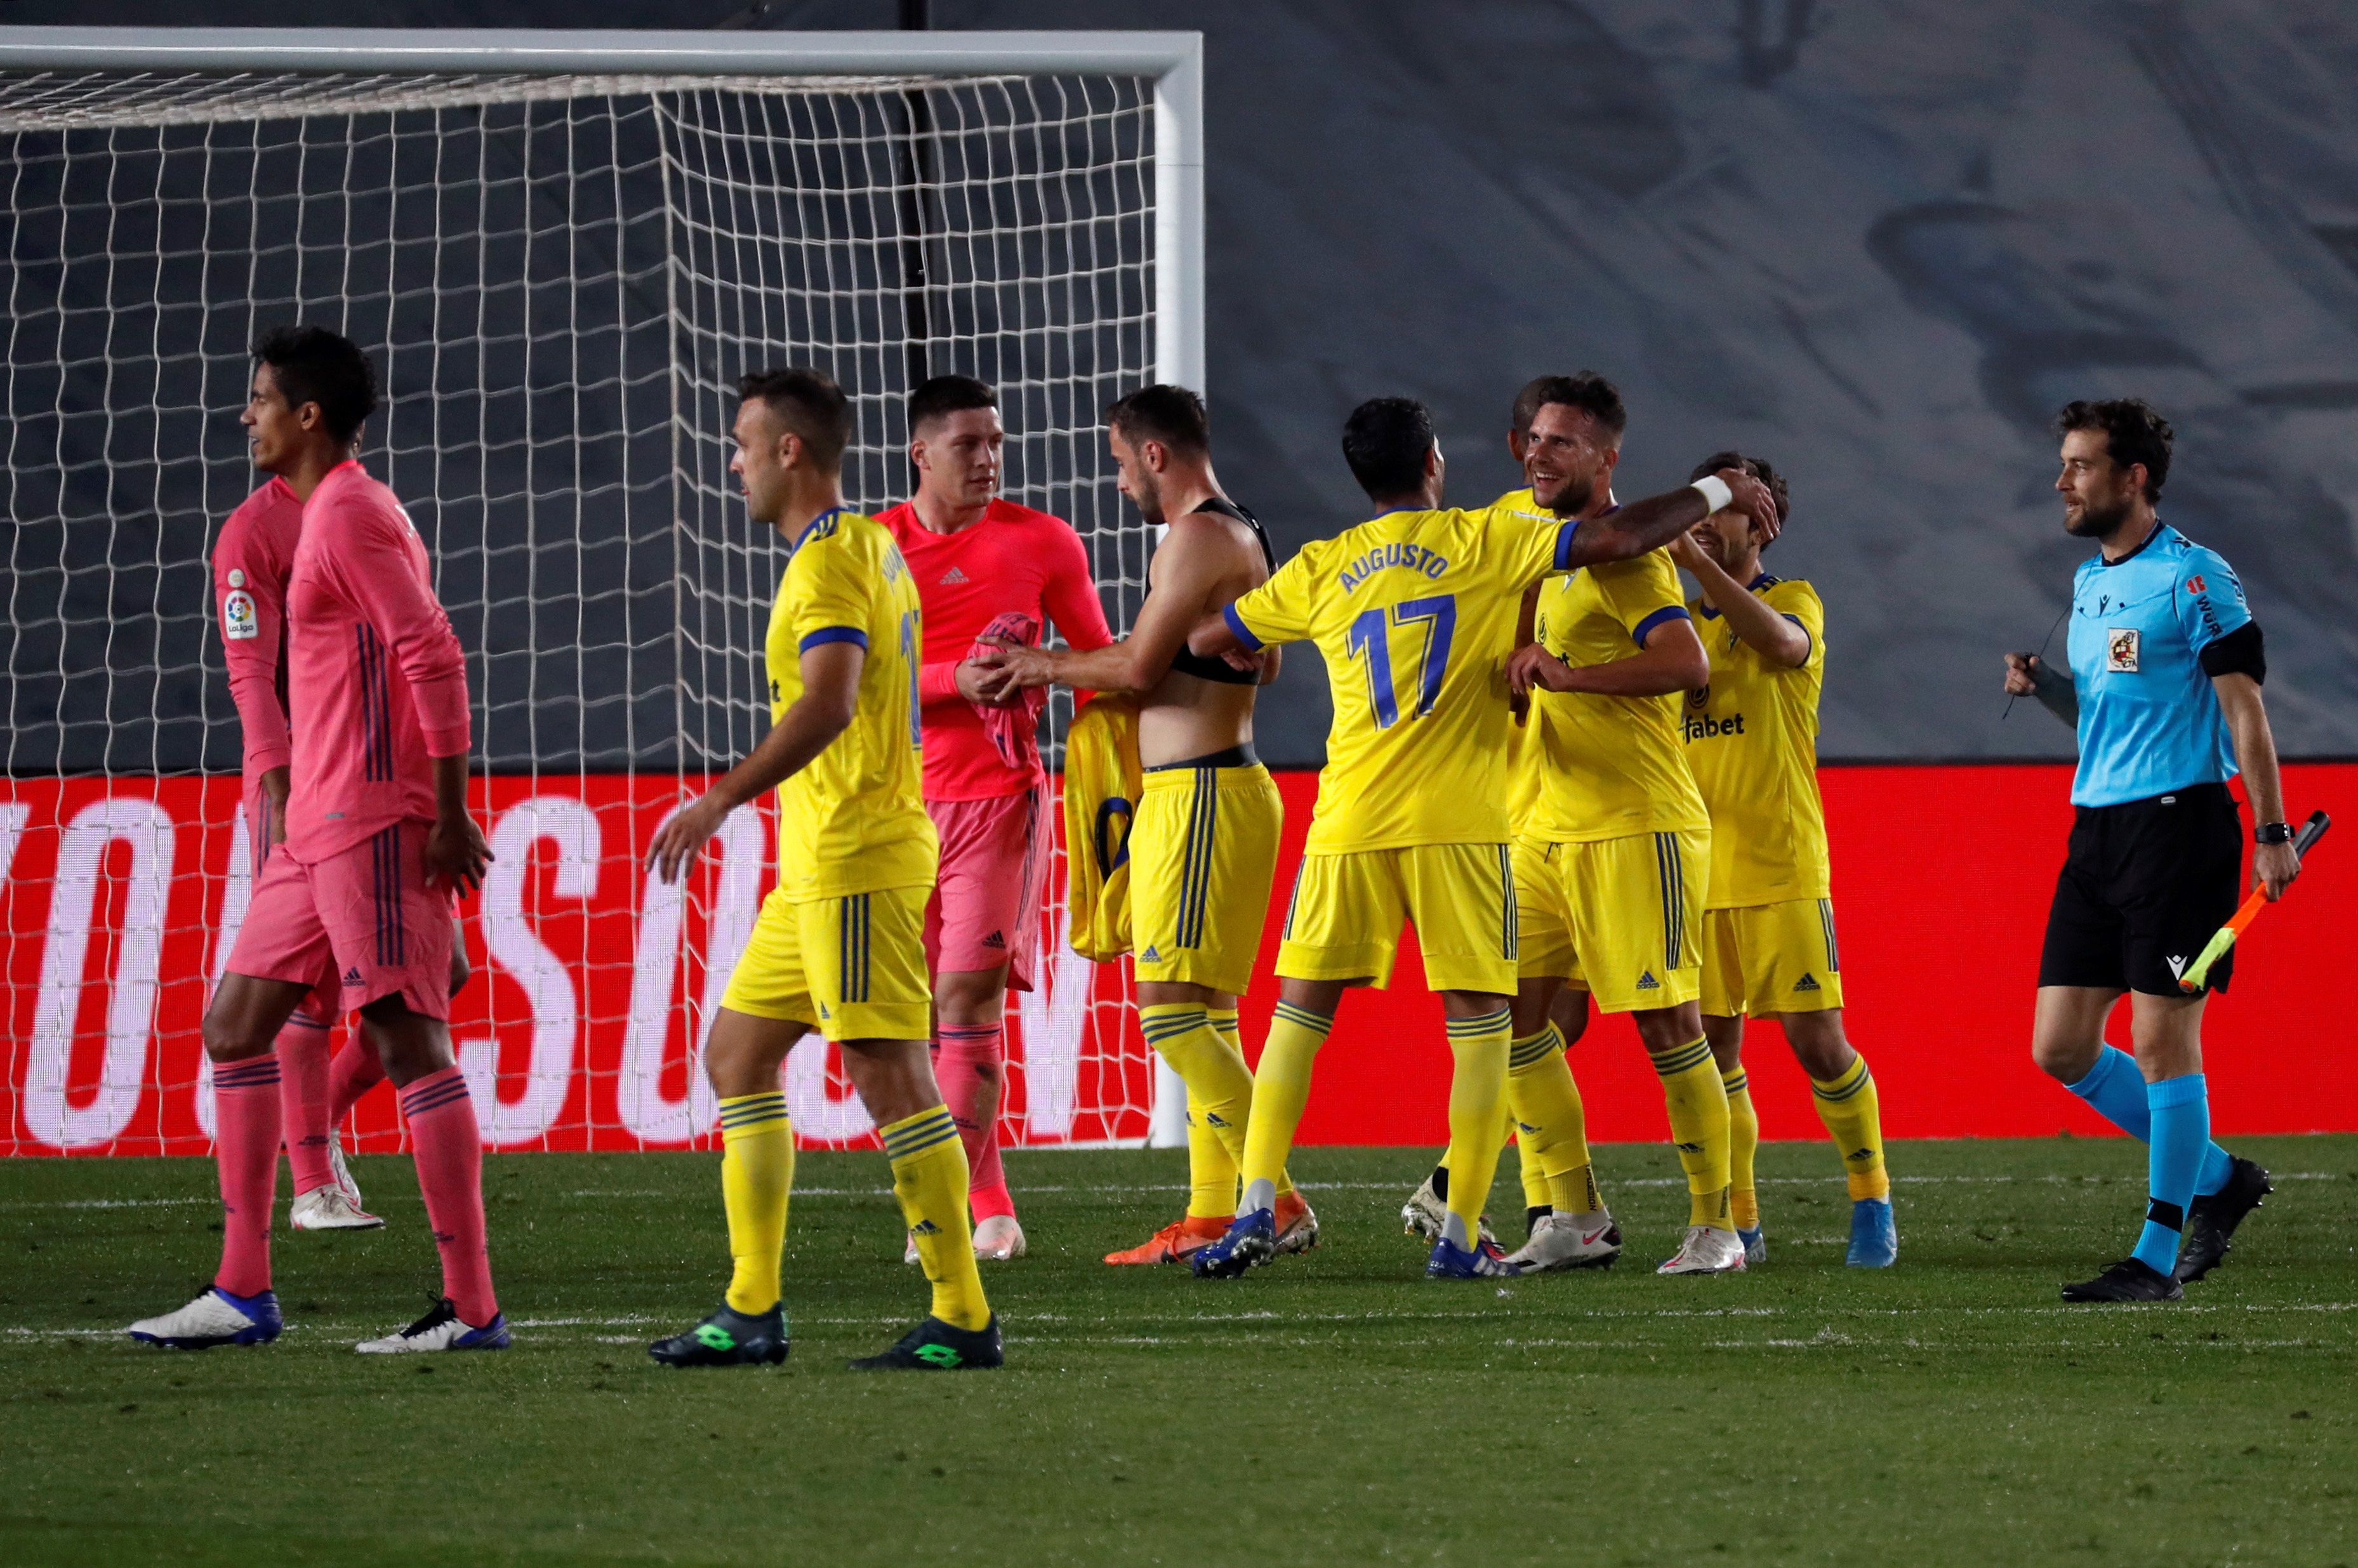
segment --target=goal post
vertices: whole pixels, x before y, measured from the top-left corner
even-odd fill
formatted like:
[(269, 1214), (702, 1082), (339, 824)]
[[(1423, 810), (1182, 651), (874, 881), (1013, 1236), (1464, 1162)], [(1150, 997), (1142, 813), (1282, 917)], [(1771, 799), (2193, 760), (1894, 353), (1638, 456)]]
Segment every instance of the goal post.
[[(1196, 33), (678, 33), (0, 27), (0, 145), (5, 146), (7, 448), (6, 729), (0, 736), (0, 909), (10, 940), (0, 988), (0, 1152), (201, 1152), (211, 1126), (198, 1022), (250, 892), (236, 743), (204, 558), (223, 518), (255, 483), (237, 425), (255, 333), (297, 319), (335, 326), (370, 351), (387, 384), (363, 451), (417, 521), (469, 661), (476, 733), (473, 802), (501, 857), (468, 918), (481, 970), (454, 1012), (454, 1035), (495, 1148), (672, 1148), (710, 1141), (713, 1108), (693, 1061), (774, 849), (765, 814), (748, 807), (679, 892), (644, 874), (644, 846), (668, 810), (752, 744), (767, 715), (756, 676), (762, 625), (784, 557), (746, 521), (726, 469), (737, 374), (789, 360), (830, 370), (855, 400), (847, 499), (872, 511), (907, 495), (903, 397), (923, 375), (957, 370), (998, 384), (1010, 429), (1005, 492), (1079, 529), (1118, 630), (1141, 600), (1152, 536), (1117, 493), (1098, 423), (1105, 404), (1148, 380), (1204, 386), (1201, 40)], [(1052, 898), (1037, 991), (1011, 1000), (1010, 1135), (1025, 1144), (1105, 1145), (1184, 1138), (1172, 1084), (1138, 1036), (1121, 972), (1071, 955)], [(806, 1048), (787, 1074), (798, 1125), (822, 1142), (868, 1132), (838, 1068)], [(390, 1108), (362, 1106), (363, 1146), (392, 1147)], [(1060, 693), (1043, 737), (1053, 752), (1069, 709)]]

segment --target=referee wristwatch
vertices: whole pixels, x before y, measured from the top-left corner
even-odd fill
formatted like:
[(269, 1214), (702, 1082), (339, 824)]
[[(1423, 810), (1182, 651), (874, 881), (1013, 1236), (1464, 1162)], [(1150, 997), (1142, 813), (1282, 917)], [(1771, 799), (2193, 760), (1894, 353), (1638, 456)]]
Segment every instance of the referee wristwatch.
[(2262, 846), (2286, 844), (2292, 842), (2295, 836), (2294, 828), (2288, 823), (2280, 821), (2257, 825), (2254, 836), (2255, 844)]

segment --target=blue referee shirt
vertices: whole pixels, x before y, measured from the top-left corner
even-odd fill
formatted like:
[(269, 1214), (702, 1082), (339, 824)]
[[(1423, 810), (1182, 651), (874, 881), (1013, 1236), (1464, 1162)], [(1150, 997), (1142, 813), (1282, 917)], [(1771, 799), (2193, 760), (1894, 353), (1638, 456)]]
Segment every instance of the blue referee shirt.
[(2145, 543), (2126, 557), (2108, 563), (2100, 555), (2082, 565), (2075, 577), (2067, 654), (2078, 697), (2080, 758), (2071, 796), (2074, 806), (2115, 806), (2200, 784), (2226, 782), (2237, 773), (2230, 734), (2212, 685), (2198, 658), (2204, 647), (2252, 621), (2240, 583), (2224, 558), (2159, 523)]

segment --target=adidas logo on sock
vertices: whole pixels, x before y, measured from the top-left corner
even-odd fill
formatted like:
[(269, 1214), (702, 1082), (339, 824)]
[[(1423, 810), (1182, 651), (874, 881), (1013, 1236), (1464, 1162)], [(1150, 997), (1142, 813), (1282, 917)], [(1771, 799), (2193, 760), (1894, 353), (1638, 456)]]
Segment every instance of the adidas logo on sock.
[(1822, 989), (1821, 985), (1814, 979), (1813, 975), (1805, 972), (1792, 988), (1795, 992), (1819, 992)]
[(963, 585), (970, 581), (960, 568), (955, 566), (939, 579), (939, 586), (949, 586)]
[(1642, 973), (1635, 987), (1639, 990), (1653, 990), (1660, 989), (1660, 983), (1650, 970)]
[(349, 968), (342, 977), (341, 983), (348, 985), (359, 985), (364, 983), (364, 978), (356, 966)]
[(1003, 934), (1000, 931), (995, 930), (984, 938), (981, 945), (987, 947), (994, 947), (1004, 948), (1006, 945)]
[(941, 1234), (940, 1227), (929, 1219), (921, 1219), (916, 1225), (911, 1227), (911, 1235), (915, 1236), (925, 1236)]
[(1223, 1128), (1232, 1125), (1217, 1113), (1206, 1111), (1206, 1125), (1214, 1128)]

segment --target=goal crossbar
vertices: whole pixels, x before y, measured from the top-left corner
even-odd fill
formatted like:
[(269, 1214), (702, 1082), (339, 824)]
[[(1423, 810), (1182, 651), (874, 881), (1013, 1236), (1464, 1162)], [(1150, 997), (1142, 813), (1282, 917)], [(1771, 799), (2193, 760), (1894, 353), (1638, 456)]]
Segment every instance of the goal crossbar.
[(1154, 81), (1157, 378), (1204, 390), (1204, 254), (1201, 33), (1177, 31), (990, 31), (951, 33), (849, 31), (838, 33), (270, 28), (0, 27), (0, 72), (114, 71), (571, 77), (801, 78), (1105, 74), (1147, 77)]

